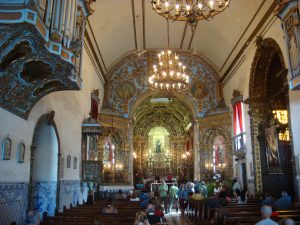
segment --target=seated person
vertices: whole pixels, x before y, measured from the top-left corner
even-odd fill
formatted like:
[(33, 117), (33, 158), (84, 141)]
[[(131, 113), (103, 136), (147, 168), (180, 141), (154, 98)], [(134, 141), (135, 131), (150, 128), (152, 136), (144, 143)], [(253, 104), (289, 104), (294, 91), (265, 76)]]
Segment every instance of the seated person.
[(126, 196), (121, 189), (119, 189), (117, 194), (115, 194), (114, 199), (126, 199)]
[(264, 196), (264, 200), (261, 202), (261, 206), (267, 205), (272, 206), (273, 206), (274, 202), (274, 201), (271, 195), (267, 192), (266, 192)]
[(130, 201), (140, 201), (139, 197), (136, 197), (138, 196), (134, 193), (133, 193), (130, 198)]
[(244, 190), (238, 194), (237, 192), (237, 204), (246, 204), (247, 202), (247, 197), (248, 193), (247, 190)]
[(150, 225), (146, 214), (145, 212), (140, 211), (136, 213), (135, 222), (134, 220), (134, 225)]
[(284, 190), (282, 193), (282, 197), (278, 199), (274, 202), (274, 206), (276, 210), (287, 210), (291, 208), (292, 206), (291, 198), (288, 195)]
[(159, 205), (155, 207), (154, 215), (158, 217), (163, 218), (164, 217), (164, 213), (163, 212), (164, 208), (160, 205)]
[(263, 205), (265, 206), (262, 206), (261, 211), (262, 217), (263, 219), (254, 225), (278, 225), (278, 223), (277, 223), (270, 219), (270, 218), (272, 214), (272, 210), (271, 206), (267, 205)]
[(114, 214), (118, 213), (118, 210), (115, 208), (113, 206), (111, 202), (108, 202), (103, 208), (101, 212), (101, 213), (106, 214)]
[(145, 191), (142, 191), (139, 198), (140, 198), (141, 202), (140, 205), (142, 208), (146, 208), (149, 203), (150, 198), (149, 197)]
[(159, 205), (159, 200), (154, 197), (149, 200), (149, 204), (147, 205), (146, 210), (145, 210), (147, 214), (152, 213), (156, 212), (155, 211), (155, 206), (158, 205)]
[(282, 219), (279, 223), (279, 224), (284, 225), (295, 225), (295, 221), (293, 219), (287, 218)]

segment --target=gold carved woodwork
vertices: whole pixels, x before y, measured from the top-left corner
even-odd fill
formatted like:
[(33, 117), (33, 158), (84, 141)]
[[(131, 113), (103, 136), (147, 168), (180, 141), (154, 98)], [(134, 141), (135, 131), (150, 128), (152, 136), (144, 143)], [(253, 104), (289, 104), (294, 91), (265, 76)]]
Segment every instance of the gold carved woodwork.
[(225, 113), (223, 114), (219, 114), (199, 119), (198, 118), (199, 126), (199, 144), (200, 164), (199, 162), (200, 180), (206, 172), (205, 161), (209, 159), (207, 158), (213, 150), (213, 139), (218, 136), (222, 136), (224, 138), (225, 152), (224, 158), (225, 160), (226, 166), (224, 170), (224, 174), (227, 178), (231, 178), (233, 174), (232, 162), (233, 162), (232, 144), (231, 137), (231, 117), (229, 113)]
[(278, 55), (282, 68), (282, 72), (285, 69), (283, 57), (280, 49), (278, 45), (274, 40), (269, 38), (263, 40), (260, 36), (257, 40), (257, 49), (253, 60), (252, 65), (250, 76), (249, 91), (249, 98), (244, 101), (245, 104), (249, 104), (249, 110), (251, 134), (254, 167), (255, 185), (255, 189), (256, 193), (261, 194), (263, 190), (262, 181), (261, 159), (260, 154), (260, 147), (258, 138), (259, 132), (260, 127), (266, 123), (266, 119), (269, 117), (272, 112), (272, 108), (270, 104), (271, 103), (269, 93), (269, 82), (271, 74), (270, 75), (272, 60)]

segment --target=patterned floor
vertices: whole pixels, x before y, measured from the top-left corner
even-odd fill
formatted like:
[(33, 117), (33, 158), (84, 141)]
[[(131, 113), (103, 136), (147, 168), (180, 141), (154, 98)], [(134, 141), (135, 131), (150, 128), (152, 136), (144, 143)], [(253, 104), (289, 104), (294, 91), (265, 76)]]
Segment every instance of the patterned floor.
[(165, 215), (165, 216), (168, 224), (171, 225), (194, 225), (194, 223), (192, 223), (192, 222), (188, 220), (187, 216), (183, 217), (182, 217), (180, 213), (172, 212)]

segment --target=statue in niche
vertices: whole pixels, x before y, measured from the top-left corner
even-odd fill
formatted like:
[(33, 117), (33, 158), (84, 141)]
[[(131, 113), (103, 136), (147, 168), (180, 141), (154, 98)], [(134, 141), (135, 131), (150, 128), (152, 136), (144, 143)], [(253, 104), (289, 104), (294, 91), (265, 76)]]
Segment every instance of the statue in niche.
[(162, 149), (160, 141), (160, 140), (159, 138), (156, 142), (156, 153), (162, 153)]
[(4, 160), (8, 160), (10, 159), (11, 151), (11, 140), (8, 135), (7, 135), (3, 141), (2, 146), (2, 159)]
[(24, 163), (25, 149), (25, 143), (24, 145), (23, 141), (18, 145), (17, 152), (17, 162), (20, 163)]
[(71, 166), (71, 156), (69, 154), (67, 157), (67, 168), (70, 168)]

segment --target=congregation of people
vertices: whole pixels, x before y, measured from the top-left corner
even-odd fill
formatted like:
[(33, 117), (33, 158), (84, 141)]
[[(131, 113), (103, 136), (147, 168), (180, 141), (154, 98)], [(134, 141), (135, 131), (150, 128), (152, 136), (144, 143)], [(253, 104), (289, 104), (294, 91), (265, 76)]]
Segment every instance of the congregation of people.
[[(186, 221), (189, 220), (194, 224), (202, 224), (198, 221), (202, 221), (201, 215), (205, 217), (203, 224), (229, 224), (239, 224), (231, 221), (224, 223), (224, 214), (227, 218), (236, 216), (240, 219), (246, 217), (246, 212), (250, 213), (249, 219), (252, 219), (250, 224), (263, 225), (295, 225), (295, 221), (288, 216), (300, 212), (298, 208), (293, 214), (286, 214), (287, 216), (279, 217), (279, 213), (284, 212), (281, 210), (289, 210), (294, 208), (291, 196), (286, 191), (282, 191), (281, 197), (276, 199), (267, 191), (259, 201), (258, 195), (254, 198), (250, 196), (245, 188), (243, 189), (237, 179), (233, 179), (232, 183), (217, 181), (213, 184), (213, 189), (210, 183), (206, 185), (205, 181), (183, 182), (178, 183), (175, 179), (156, 179), (149, 185), (144, 185), (142, 188), (133, 190), (119, 190), (106, 197), (100, 197), (96, 203), (91, 194), (90, 201), (86, 201), (86, 205), (91, 205), (92, 209), (96, 212), (100, 219), (95, 220), (95, 225), (105, 224), (110, 224), (112, 219), (117, 220), (129, 220), (126, 224), (130, 224), (134, 221), (134, 225), (169, 224), (167, 220), (169, 218), (167, 215), (179, 217)], [(65, 216), (65, 220), (69, 220), (70, 212), (67, 211), (56, 219), (61, 219)], [(80, 212), (91, 215), (94, 213), (85, 208), (83, 204)], [(199, 213), (200, 209), (199, 205), (203, 206), (203, 210), (208, 210), (207, 213)], [(49, 217), (48, 223), (55, 220), (55, 217)], [(214, 213), (209, 213), (209, 209), (213, 210)], [(261, 220), (259, 214), (259, 209), (260, 207)], [(77, 212), (73, 212), (78, 218)]]

